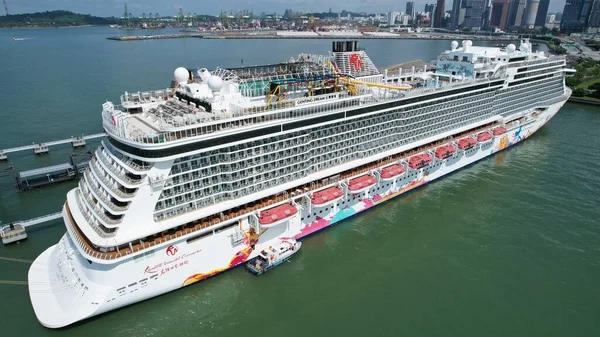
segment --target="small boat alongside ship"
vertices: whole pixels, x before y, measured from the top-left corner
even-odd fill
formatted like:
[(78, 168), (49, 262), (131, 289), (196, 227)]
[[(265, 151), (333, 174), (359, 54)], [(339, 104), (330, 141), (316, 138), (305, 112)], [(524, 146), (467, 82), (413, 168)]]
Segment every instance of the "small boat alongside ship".
[(267, 249), (263, 249), (256, 258), (252, 259), (246, 263), (246, 269), (258, 276), (289, 260), (301, 247), (301, 242), (291, 238), (282, 238), (280, 243), (274, 246), (271, 246)]
[(17, 242), (17, 243), (23, 240), (27, 239), (27, 234), (24, 226), (20, 224), (16, 223), (11, 223), (4, 226), (0, 229), (0, 233), (1, 239), (3, 244), (8, 244)]

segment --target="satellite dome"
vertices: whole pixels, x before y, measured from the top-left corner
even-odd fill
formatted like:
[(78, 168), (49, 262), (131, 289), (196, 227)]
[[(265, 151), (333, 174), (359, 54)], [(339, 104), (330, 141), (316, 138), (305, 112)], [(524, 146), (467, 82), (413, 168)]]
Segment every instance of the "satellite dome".
[(519, 49), (520, 51), (524, 52), (528, 52), (529, 50), (529, 45), (526, 43), (521, 43)]
[(208, 79), (207, 84), (211, 91), (215, 92), (220, 91), (223, 86), (223, 81), (220, 76), (213, 75)]
[(457, 41), (452, 41), (451, 43), (451, 47), (452, 51), (456, 50), (459, 44)]
[(473, 44), (474, 43), (470, 40), (467, 40), (466, 43), (467, 47), (471, 47)]
[(514, 52), (516, 50), (516, 46), (513, 44), (509, 44), (506, 46), (506, 50), (509, 54)]
[(189, 77), (189, 73), (187, 69), (183, 67), (178, 67), (174, 72), (174, 78), (177, 84), (178, 83), (186, 83)]

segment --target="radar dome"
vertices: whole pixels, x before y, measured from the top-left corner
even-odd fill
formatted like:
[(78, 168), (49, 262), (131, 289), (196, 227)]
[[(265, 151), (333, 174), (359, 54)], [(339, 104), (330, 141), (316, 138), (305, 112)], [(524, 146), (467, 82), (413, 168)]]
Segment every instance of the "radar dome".
[(519, 49), (520, 51), (524, 52), (528, 52), (529, 50), (529, 45), (525, 43), (521, 43)]
[(451, 43), (451, 47), (452, 51), (456, 50), (459, 44), (457, 41), (452, 41)]
[(466, 43), (467, 47), (471, 47), (473, 44), (474, 43), (470, 40), (467, 40)]
[(178, 67), (174, 72), (174, 78), (177, 84), (182, 83), (188, 82), (187, 81), (189, 77), (189, 73), (187, 69), (183, 67)]
[(506, 50), (509, 54), (515, 52), (516, 48), (517, 47), (513, 44), (509, 44), (506, 46)]
[(220, 76), (212, 75), (208, 80), (207, 84), (211, 91), (215, 92), (220, 91), (220, 90), (223, 86), (223, 81)]

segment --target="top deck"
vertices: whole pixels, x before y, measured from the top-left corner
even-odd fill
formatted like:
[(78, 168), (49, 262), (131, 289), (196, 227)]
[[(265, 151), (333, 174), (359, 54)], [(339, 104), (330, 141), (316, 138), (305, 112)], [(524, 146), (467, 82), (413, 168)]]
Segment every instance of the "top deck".
[(363, 106), (455, 88), (507, 77), (506, 67), (510, 62), (529, 63), (538, 63), (548, 59), (544, 54), (531, 52), (530, 44), (523, 42), (519, 51), (510, 44), (507, 49), (471, 46), (469, 41), (463, 41), (463, 48), (457, 48), (457, 43), (453, 42), (452, 49), (441, 54), (437, 61), (437, 69), (433, 72), (426, 64), (422, 67), (400, 68), (381, 74), (363, 50), (359, 50), (355, 44), (340, 52), (333, 52), (328, 56), (302, 54), (288, 62), (251, 67), (217, 68), (213, 73), (201, 68), (196, 75), (184, 68), (178, 68), (175, 73), (175, 88), (133, 94), (125, 93), (121, 98), (121, 105), (114, 105), (110, 102), (103, 104), (103, 125), (113, 137), (144, 148), (141, 144), (158, 144), (150, 147), (158, 147), (217, 132), (225, 132), (252, 128), (259, 123), (265, 123), (346, 109), (353, 106)]

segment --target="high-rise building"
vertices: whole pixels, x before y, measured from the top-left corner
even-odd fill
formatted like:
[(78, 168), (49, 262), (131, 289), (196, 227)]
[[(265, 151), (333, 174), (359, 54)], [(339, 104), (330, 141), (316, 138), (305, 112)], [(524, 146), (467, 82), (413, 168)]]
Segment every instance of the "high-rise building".
[(560, 12), (557, 12), (555, 15), (555, 20), (556, 22), (560, 22), (562, 19), (562, 14), (564, 13)]
[(535, 24), (537, 13), (539, 8), (540, 0), (528, 0), (525, 10), (524, 22), (523, 25), (528, 28), (533, 28)]
[(434, 17), (434, 23), (433, 27), (440, 28), (442, 27), (442, 22), (444, 18), (445, 14), (445, 0), (437, 0)]
[(535, 22), (535, 27), (538, 28), (545, 26), (545, 21), (547, 16), (550, 0), (540, 0)]
[(492, 3), (492, 8), (491, 12), (490, 25), (492, 27), (496, 27), (502, 30), (506, 30), (506, 22), (508, 14), (509, 4), (509, 0), (494, 0)]
[(388, 12), (388, 25), (391, 26), (395, 25), (396, 21), (396, 16), (397, 18), (398, 14), (399, 13), (391, 11), (393, 12)]
[(483, 25), (482, 27), (486, 30), (488, 30), (490, 27), (491, 6), (490, 0), (484, 0), (485, 6), (483, 17)]
[(594, 0), (592, 6), (588, 19), (587, 27), (586, 28), (586, 32), (589, 33), (595, 34), (599, 32), (600, 32), (600, 0)]
[(434, 11), (435, 5), (433, 4), (425, 4), (424, 12), (430, 14), (430, 18), (432, 16)]
[(485, 8), (485, 0), (463, 0), (463, 4), (465, 8), (465, 13), (463, 25), (464, 27), (468, 27), (474, 30), (478, 30), (482, 28)]
[(595, 1), (593, 0), (570, 0), (566, 2), (560, 25), (561, 31), (572, 32), (581, 32), (585, 30), (593, 5)]
[(518, 28), (522, 26), (525, 9), (526, 4), (526, 0), (511, 0), (509, 8), (509, 11), (506, 25), (508, 29)]
[(461, 23), (459, 19), (462, 6), (462, 1), (464, 0), (454, 0), (453, 3), (451, 14), (450, 25), (455, 28), (459, 27)]
[(414, 18), (415, 11), (414, 10), (414, 2), (410, 1), (408, 2), (406, 2), (406, 10), (405, 14), (411, 16), (409, 17)]

